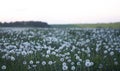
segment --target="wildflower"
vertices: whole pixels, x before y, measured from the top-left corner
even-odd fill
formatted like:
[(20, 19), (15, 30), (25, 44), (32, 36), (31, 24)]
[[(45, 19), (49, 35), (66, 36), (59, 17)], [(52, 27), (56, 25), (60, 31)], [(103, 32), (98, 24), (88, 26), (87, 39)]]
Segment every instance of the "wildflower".
[(26, 65), (28, 63), (25, 61), (23, 61), (23, 64)]
[(91, 66), (95, 65), (94, 64), (94, 62), (91, 62)]
[(49, 55), (46, 55), (46, 58), (49, 58)]
[(71, 61), (71, 65), (74, 65), (76, 63), (72, 62)]
[(91, 62), (87, 61), (86, 63), (85, 61), (85, 66), (88, 67), (92, 66), (91, 65)]
[(2, 59), (5, 59), (6, 56), (4, 55), (3, 54)]
[(68, 66), (64, 65), (62, 67), (63, 70), (67, 70), (68, 68)]
[(79, 59), (81, 58), (78, 56), (76, 56), (77, 61)]
[(67, 64), (65, 63), (64, 61), (62, 64), (63, 66)]
[(25, 55), (23, 56), (27, 55), (26, 51), (22, 51), (22, 55)]
[(116, 61), (113, 63), (116, 65), (118, 65), (118, 62)]
[(69, 59), (68, 55), (67, 57), (66, 55), (65, 59)]
[(115, 54), (114, 53), (112, 50), (110, 53), (111, 56)]
[(71, 69), (72, 70), (74, 71), (75, 70), (75, 66), (72, 66)]
[(6, 69), (6, 66), (4, 65), (2, 65), (1, 69), (4, 70)]
[(71, 62), (71, 59), (68, 59), (67, 62)]
[(54, 63), (51, 61), (49, 61), (48, 64), (51, 65)]
[(64, 58), (60, 58), (60, 61), (63, 62), (64, 60)]
[(32, 65), (33, 68), (34, 66), (34, 68), (38, 66), (36, 65)]
[(104, 54), (108, 53), (107, 49), (106, 51), (105, 49)]
[(47, 54), (50, 54), (52, 52), (49, 50), (47, 50)]
[(46, 65), (46, 62), (44, 61), (42, 61), (42, 65)]
[(31, 69), (31, 67), (32, 66), (28, 65), (28, 69)]
[(99, 64), (99, 68), (103, 68), (103, 65), (101, 64)]
[(88, 59), (86, 59), (86, 62), (90, 62), (90, 60)]
[(34, 61), (30, 60), (29, 64), (33, 64), (33, 62)]
[(77, 65), (80, 65), (80, 62), (77, 62)]
[(41, 61), (36, 61), (36, 64), (39, 64), (40, 62)]
[(15, 57), (11, 56), (11, 61), (15, 61)]
[(55, 55), (57, 53), (53, 51), (52, 54), (53, 55)]
[(86, 41), (87, 43), (91, 41), (89, 40), (88, 38)]

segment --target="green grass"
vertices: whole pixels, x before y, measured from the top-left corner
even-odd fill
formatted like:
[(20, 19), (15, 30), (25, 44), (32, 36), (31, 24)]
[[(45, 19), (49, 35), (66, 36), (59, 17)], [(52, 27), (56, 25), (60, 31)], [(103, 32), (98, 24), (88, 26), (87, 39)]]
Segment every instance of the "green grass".
[(93, 24), (95, 23), (91, 24), (93, 23), (89, 24), (72, 24), (58, 25), (51, 25), (52, 27), (61, 28), (66, 28), (70, 27), (75, 28), (73, 27), (82, 28), (114, 28), (119, 29), (120, 27), (120, 22), (116, 23), (99, 23)]

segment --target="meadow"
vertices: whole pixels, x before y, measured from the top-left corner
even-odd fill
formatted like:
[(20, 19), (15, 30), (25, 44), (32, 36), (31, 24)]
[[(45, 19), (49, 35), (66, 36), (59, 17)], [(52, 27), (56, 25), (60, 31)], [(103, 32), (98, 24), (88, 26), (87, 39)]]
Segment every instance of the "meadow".
[(56, 24), (58, 25), (53, 24), (52, 27), (54, 27), (57, 28), (55, 27), (60, 28), (69, 28), (67, 27), (71, 28), (75, 28), (73, 27), (80, 28), (109, 28), (116, 29), (120, 29), (120, 22), (115, 22), (117, 23), (82, 23), (68, 24), (64, 24), (60, 25), (62, 24)]
[(19, 28), (19, 30), (11, 29), (6, 29), (2, 28), (1, 30), (0, 28), (0, 71), (120, 71), (120, 29), (106, 28), (31, 28), (27, 29)]

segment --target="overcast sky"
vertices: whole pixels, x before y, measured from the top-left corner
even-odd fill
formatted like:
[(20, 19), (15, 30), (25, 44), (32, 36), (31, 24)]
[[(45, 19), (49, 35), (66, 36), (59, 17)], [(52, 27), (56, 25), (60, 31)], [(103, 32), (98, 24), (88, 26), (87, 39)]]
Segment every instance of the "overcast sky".
[(31, 20), (36, 21), (44, 21), (49, 23), (50, 24), (55, 24), (60, 23), (58, 24), (69, 23), (92, 23), (109, 22), (120, 22), (120, 0), (0, 0), (0, 21), (4, 22), (7, 21), (7, 22), (14, 21), (27, 21)]

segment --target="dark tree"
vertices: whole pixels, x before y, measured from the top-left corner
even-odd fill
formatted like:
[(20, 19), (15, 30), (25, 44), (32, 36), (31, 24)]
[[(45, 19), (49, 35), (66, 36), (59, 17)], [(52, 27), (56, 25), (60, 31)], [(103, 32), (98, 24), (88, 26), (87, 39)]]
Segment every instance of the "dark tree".
[(50, 27), (46, 22), (36, 21), (17, 21), (15, 22), (6, 23), (8, 22), (1, 23), (0, 21), (0, 27)]

